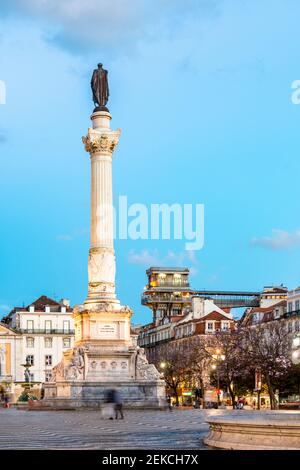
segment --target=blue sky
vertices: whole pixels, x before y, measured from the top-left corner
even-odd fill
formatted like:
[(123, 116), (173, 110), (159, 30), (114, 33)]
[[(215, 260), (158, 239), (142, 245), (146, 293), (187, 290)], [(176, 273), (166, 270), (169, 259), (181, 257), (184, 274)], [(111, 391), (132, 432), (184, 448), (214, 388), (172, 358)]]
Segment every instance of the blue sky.
[(191, 254), (184, 252), (184, 241), (117, 240), (115, 244), (117, 259), (117, 290), (120, 301), (135, 308), (134, 323), (150, 320), (149, 311), (140, 305), (140, 295), (146, 282), (145, 270), (152, 264), (186, 265), (192, 268), (191, 282), (194, 288), (259, 290), (265, 285), (283, 283), (293, 288), (300, 284), (300, 223), (299, 146), (300, 105), (292, 104), (292, 82), (300, 78), (299, 31), (300, 3), (296, 0), (68, 0), (62, 1), (2, 0), (0, 10), (0, 79), (6, 84), (6, 104), (0, 104), (0, 181), (1, 185), (0, 278), (0, 316), (13, 306), (29, 303), (41, 294), (70, 298), (73, 304), (82, 303), (87, 293), (87, 257), (89, 242), (89, 159), (80, 140), (89, 127), (89, 117), (93, 107), (89, 83), (92, 70), (100, 60), (109, 71), (111, 97), (109, 102), (113, 128), (122, 128), (122, 135), (113, 159), (114, 195), (127, 195), (129, 203), (203, 203), (205, 207), (205, 243), (203, 249)]

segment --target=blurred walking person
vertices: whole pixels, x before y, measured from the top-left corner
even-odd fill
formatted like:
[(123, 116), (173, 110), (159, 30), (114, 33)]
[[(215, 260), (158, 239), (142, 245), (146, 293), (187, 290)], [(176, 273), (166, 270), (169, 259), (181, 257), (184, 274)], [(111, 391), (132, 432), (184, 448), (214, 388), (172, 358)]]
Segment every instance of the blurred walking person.
[(115, 419), (114, 418), (114, 411), (115, 407), (114, 392), (116, 392), (112, 389), (110, 389), (105, 391), (104, 403), (102, 409), (102, 415), (104, 418), (108, 418), (111, 420)]
[(114, 395), (115, 413), (115, 419), (118, 419), (119, 414), (120, 415), (120, 419), (124, 419), (123, 410), (123, 402), (121, 394), (118, 390), (114, 390)]

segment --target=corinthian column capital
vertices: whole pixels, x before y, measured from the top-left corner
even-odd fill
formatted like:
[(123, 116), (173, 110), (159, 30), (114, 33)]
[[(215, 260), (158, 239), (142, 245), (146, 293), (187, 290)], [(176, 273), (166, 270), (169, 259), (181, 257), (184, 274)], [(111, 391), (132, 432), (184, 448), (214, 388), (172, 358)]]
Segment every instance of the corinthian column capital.
[(119, 141), (119, 139), (121, 132), (121, 128), (114, 131), (104, 131), (100, 129), (95, 129), (89, 128), (88, 131), (87, 136), (81, 138), (85, 147), (85, 150), (91, 154), (92, 157), (95, 154), (100, 153), (112, 155), (113, 152)]

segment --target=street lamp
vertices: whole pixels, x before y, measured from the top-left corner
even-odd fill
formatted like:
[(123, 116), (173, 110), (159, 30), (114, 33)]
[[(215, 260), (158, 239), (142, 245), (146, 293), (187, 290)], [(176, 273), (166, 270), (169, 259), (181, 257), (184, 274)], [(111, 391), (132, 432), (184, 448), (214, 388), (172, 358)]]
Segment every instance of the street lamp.
[(217, 406), (219, 409), (220, 403), (220, 387), (219, 372), (219, 368), (220, 362), (225, 360), (225, 355), (221, 354), (221, 353), (220, 349), (216, 349), (216, 354), (213, 354), (212, 357), (216, 362), (216, 363), (212, 365), (212, 369), (216, 370), (217, 376)]

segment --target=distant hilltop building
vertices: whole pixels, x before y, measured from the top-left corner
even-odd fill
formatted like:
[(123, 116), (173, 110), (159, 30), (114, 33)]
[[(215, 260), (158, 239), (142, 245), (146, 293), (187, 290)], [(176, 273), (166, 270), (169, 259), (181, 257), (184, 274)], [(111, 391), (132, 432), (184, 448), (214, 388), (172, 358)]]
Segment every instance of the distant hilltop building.
[(24, 367), (20, 364), (30, 363), (31, 381), (36, 383), (34, 394), (38, 395), (42, 384), (50, 379), (52, 367), (60, 361), (64, 351), (72, 347), (74, 343), (74, 325), (72, 317), (73, 310), (70, 306), (70, 302), (66, 298), (58, 302), (44, 295), (25, 307), (16, 307), (0, 322), (0, 384), (4, 382), (10, 384), (12, 398), (16, 400), (22, 391), (21, 382), (24, 382)]

